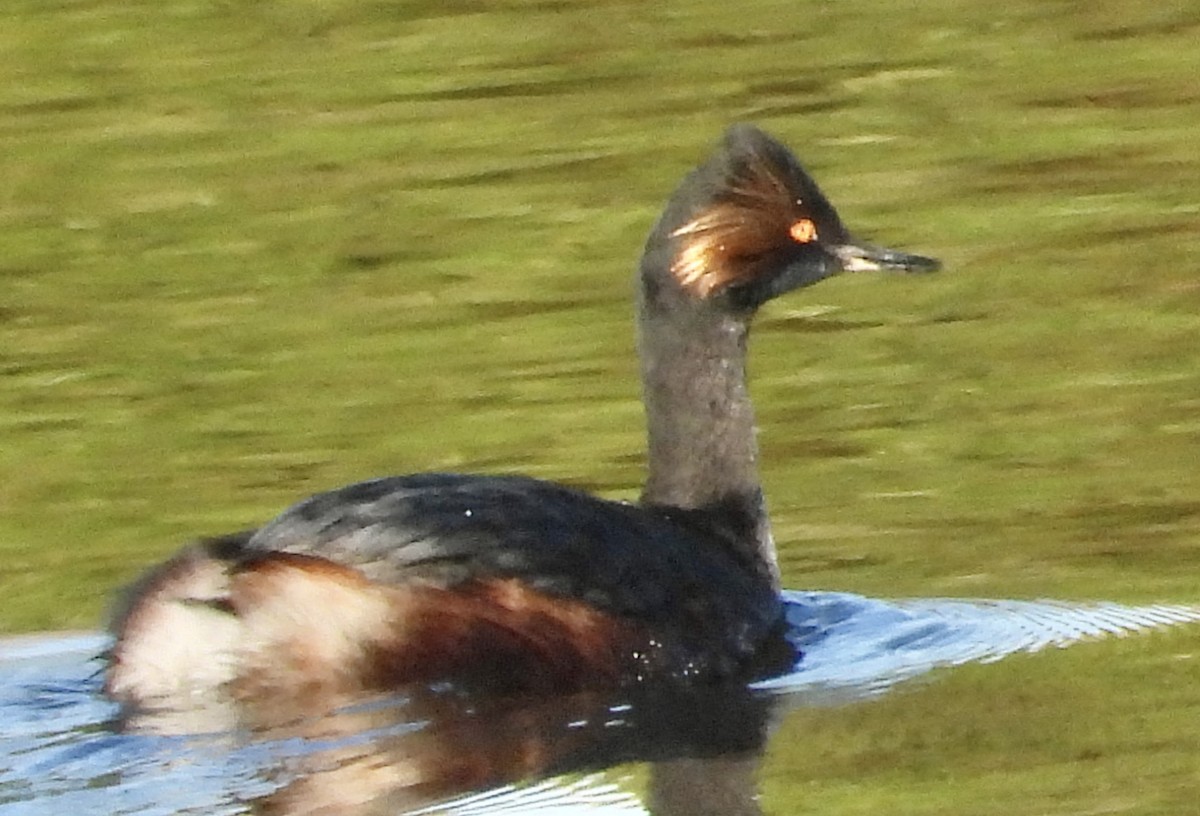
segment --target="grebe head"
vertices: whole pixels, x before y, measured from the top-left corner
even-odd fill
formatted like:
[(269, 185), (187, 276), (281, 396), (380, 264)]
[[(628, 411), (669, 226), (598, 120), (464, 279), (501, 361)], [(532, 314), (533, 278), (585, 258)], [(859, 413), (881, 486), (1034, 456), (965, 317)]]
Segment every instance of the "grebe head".
[(763, 303), (788, 291), (813, 284), (840, 272), (891, 269), (906, 271), (935, 271), (941, 264), (933, 259), (864, 244), (853, 239), (832, 205), (786, 147), (751, 125), (731, 126), (716, 154), (682, 181), (648, 240), (641, 269), (643, 307), (664, 308), (707, 305), (725, 312), (748, 316)]

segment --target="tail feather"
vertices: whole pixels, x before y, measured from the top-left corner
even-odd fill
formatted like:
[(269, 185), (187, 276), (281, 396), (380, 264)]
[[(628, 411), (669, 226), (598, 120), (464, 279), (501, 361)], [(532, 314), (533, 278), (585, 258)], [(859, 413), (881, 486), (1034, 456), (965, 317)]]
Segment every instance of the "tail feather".
[(105, 692), (118, 701), (140, 704), (158, 698), (177, 699), (222, 686), (231, 679), (235, 668), (232, 654), (240, 627), (229, 606), (230, 566), (235, 563), (251, 533), (245, 532), (204, 540), (185, 547), (172, 558), (146, 572), (130, 586), (113, 607), (108, 628), (114, 636), (105, 679)]

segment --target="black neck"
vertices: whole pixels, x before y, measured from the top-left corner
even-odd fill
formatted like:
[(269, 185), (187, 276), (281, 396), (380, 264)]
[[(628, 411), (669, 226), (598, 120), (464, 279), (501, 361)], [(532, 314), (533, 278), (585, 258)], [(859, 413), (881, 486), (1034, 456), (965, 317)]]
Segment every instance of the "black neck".
[(641, 501), (645, 504), (719, 513), (715, 528), (733, 536), (735, 547), (754, 560), (777, 585), (778, 577), (773, 545), (758, 475), (754, 416), (746, 385), (746, 344), (749, 330), (746, 319), (708, 306), (674, 303), (674, 308), (658, 303), (644, 291), (639, 311), (639, 345), (648, 428), (649, 473)]

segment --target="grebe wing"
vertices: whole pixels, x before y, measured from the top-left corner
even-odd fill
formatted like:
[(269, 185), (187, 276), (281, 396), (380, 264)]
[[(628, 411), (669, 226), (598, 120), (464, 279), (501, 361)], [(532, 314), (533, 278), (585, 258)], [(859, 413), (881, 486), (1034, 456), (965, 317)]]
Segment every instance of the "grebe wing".
[(752, 629), (766, 625), (778, 615), (778, 601), (746, 565), (739, 564), (725, 542), (682, 525), (651, 509), (598, 498), (558, 484), (517, 476), (480, 476), (437, 473), (375, 479), (318, 494), (294, 506), (257, 531), (244, 548), (248, 557), (283, 552), (316, 556), (359, 570), (371, 580), (392, 585), (416, 579), (449, 586), (477, 578), (515, 577), (546, 593), (583, 600), (608, 611), (637, 618), (654, 618), (668, 611), (692, 610), (701, 617), (753, 620)]

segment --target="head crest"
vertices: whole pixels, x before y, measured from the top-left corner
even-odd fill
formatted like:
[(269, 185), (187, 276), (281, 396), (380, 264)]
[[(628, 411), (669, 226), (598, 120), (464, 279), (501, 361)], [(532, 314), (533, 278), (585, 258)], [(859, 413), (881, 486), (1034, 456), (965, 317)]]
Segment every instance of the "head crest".
[(719, 152), (698, 173), (698, 180), (705, 184), (706, 194), (690, 219), (670, 233), (679, 240), (670, 271), (682, 287), (701, 298), (726, 288), (750, 281), (764, 271), (764, 263), (777, 253), (818, 239), (826, 229), (842, 230), (834, 210), (787, 149), (756, 128), (746, 125), (731, 127)]

